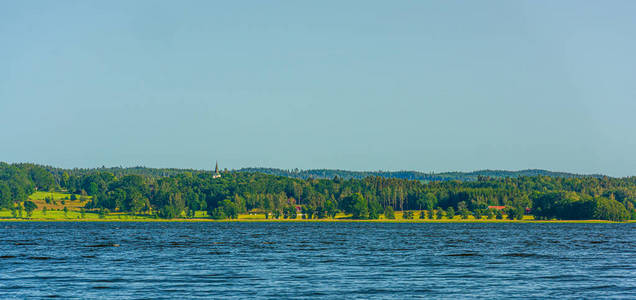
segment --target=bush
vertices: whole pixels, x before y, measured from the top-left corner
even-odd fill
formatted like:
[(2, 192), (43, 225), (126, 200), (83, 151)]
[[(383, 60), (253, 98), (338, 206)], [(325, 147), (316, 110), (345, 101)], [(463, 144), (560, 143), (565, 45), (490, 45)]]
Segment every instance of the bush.
[(369, 215), (368, 202), (360, 193), (357, 193), (353, 195), (352, 218), (355, 219), (368, 219)]
[(106, 218), (104, 217), (110, 213), (111, 212), (107, 209), (103, 208), (99, 210), (98, 215), (100, 219)]
[(231, 219), (235, 219), (238, 218), (238, 214), (239, 210), (238, 206), (230, 200), (226, 199), (227, 200), (223, 200), (221, 208), (222, 208), (226, 216)]
[(374, 200), (370, 200), (372, 201), (368, 201), (369, 211), (369, 219), (379, 219), (381, 214), (383, 213), (383, 208), (380, 203)]
[(303, 219), (311, 219), (313, 218), (314, 210), (313, 206), (312, 206), (308, 205), (310, 206), (304, 206), (301, 208), (302, 218)]
[(507, 209), (507, 211), (508, 219), (513, 220), (523, 220), (524, 210), (522, 207), (517, 207), (515, 208), (511, 208)]
[(387, 220), (388, 219), (395, 219), (395, 215), (394, 210), (392, 206), (387, 206), (385, 209), (384, 214)]
[(226, 219), (227, 217), (223, 209), (219, 207), (218, 207), (214, 209), (211, 214), (211, 218), (219, 220), (222, 219)]
[(177, 217), (178, 215), (177, 209), (174, 206), (170, 205), (166, 205), (159, 210), (158, 215), (160, 218), (167, 219), (171, 219)]
[[(455, 211), (453, 207), (449, 207), (446, 212), (446, 215), (448, 219), (453, 219), (455, 215)], [(441, 220), (441, 217), (440, 218)]]
[(290, 218), (290, 208), (291, 207), (287, 206), (283, 208), (283, 219), (286, 219)]
[(474, 215), (475, 219), (480, 220), (482, 218), (483, 214), (482, 210), (480, 209), (475, 209), (473, 212), (473, 217)]
[(606, 198), (597, 198), (596, 201), (596, 206), (594, 210), (594, 218), (605, 220), (616, 221), (621, 221), (619, 222), (627, 221), (630, 217), (629, 213), (625, 208), (623, 204), (615, 200)]
[(27, 214), (27, 218), (28, 216), (29, 218), (32, 216), (33, 212), (37, 207), (37, 206), (34, 202), (30, 201), (24, 201), (24, 208)]
[(436, 212), (436, 218), (438, 219), (442, 219), (444, 217), (444, 213), (443, 209), (442, 209), (438, 207), (437, 211)]
[[(379, 219), (380, 215), (380, 212), (378, 208), (374, 205), (370, 205), (369, 210), (369, 219)], [(380, 209), (382, 208), (380, 207), (379, 207)]]
[[(297, 214), (296, 207), (292, 205), (290, 205), (283, 208), (283, 218), (288, 219), (295, 219), (297, 218)], [(317, 213), (318, 218), (322, 218), (320, 217), (321, 213), (321, 210), (318, 210)], [(325, 214), (323, 213), (322, 213), (323, 215)]]

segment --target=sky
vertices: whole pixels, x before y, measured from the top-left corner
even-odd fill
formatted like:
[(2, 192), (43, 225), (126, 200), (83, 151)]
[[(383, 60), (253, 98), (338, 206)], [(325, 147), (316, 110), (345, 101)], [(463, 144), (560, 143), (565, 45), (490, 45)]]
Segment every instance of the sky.
[(156, 1), (0, 1), (0, 162), (31, 162), (62, 167), (137, 166), (212, 169), (217, 159), (221, 168), (262, 167), (312, 169), (458, 171), (489, 169), (534, 169), (627, 176), (636, 175), (636, 1)]

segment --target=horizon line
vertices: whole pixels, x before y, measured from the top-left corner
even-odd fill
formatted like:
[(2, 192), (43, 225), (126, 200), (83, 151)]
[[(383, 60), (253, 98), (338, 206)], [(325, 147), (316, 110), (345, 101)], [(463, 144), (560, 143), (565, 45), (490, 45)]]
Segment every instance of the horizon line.
[[(247, 169), (267, 169), (291, 172), (298, 170), (298, 172), (311, 171), (340, 171), (362, 173), (386, 173), (413, 172), (426, 174), (473, 173), (487, 171), (515, 172), (532, 171), (543, 171), (553, 173), (561, 173), (580, 176), (599, 176), (615, 178), (627, 178), (636, 176), (636, 175), (618, 176), (612, 176), (601, 173), (580, 173), (564, 171), (557, 171), (549, 169), (534, 168), (518, 169), (491, 169), (489, 168), (463, 171), (425, 171), (413, 169), (375, 170), (358, 170), (334, 168), (307, 168), (309, 169), (295, 168), (265, 167), (248, 166), (250, 167), (231, 168), (222, 168), (222, 170), (235, 171), (239, 171)], [(201, 168), (173, 167), (156, 167), (144, 165), (126, 166), (121, 165), (117, 166), (106, 166), (106, 165), (91, 167), (76, 167), (68, 168), (34, 162), (10, 162), (0, 161), (9, 164), (31, 164), (58, 169), (74, 170), (79, 169), (89, 170), (94, 169), (111, 169), (115, 168), (124, 169), (140, 168), (157, 169), (182, 170), (205, 171), (214, 171), (214, 165), (211, 166), (211, 169)]]

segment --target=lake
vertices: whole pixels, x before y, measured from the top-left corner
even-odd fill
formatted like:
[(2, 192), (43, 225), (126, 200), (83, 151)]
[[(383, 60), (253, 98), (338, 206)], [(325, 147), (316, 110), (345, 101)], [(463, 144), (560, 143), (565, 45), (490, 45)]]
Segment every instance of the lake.
[(277, 298), (361, 299), (458, 298), (636, 298), (636, 224), (500, 223), (234, 223), (123, 222), (119, 223), (25, 222), (0, 222), (0, 298), (141, 298), (165, 299), (186, 298)]

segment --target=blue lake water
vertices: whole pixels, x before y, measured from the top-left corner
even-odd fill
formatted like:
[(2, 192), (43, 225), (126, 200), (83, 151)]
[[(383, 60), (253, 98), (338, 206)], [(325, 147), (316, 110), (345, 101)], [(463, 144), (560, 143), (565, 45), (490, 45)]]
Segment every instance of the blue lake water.
[(276, 298), (362, 299), (461, 298), (636, 298), (636, 224), (531, 224), (499, 223), (485, 224), (455, 223), (451, 224), (337, 223), (43, 223), (0, 222), (0, 298), (26, 298), (57, 297), (65, 299), (80, 298), (150, 298), (154, 299), (205, 298), (231, 299)]

